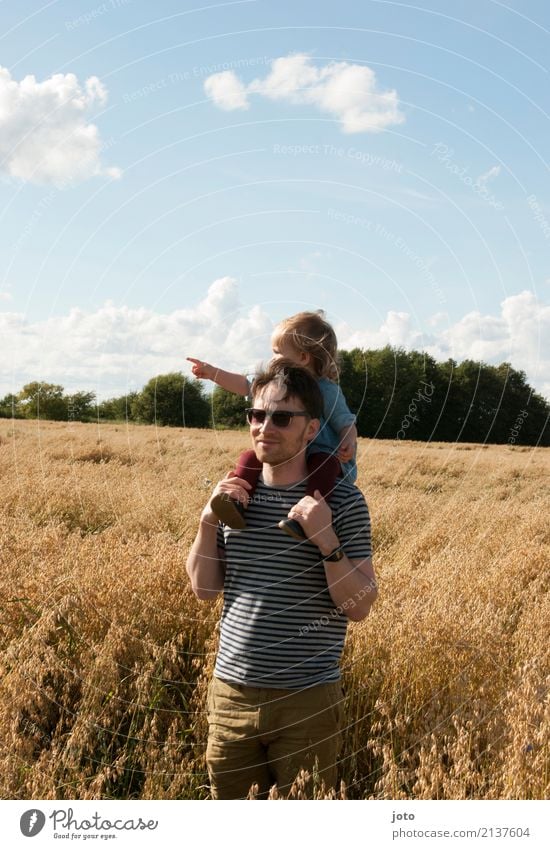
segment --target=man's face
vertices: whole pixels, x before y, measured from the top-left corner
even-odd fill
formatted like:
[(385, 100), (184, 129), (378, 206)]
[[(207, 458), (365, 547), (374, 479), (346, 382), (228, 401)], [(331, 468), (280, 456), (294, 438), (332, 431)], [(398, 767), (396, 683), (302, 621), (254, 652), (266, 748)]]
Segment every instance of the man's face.
[[(319, 428), (319, 420), (309, 418), (309, 416), (294, 416), (286, 428), (279, 428), (274, 425), (271, 418), (267, 417), (261, 425), (254, 423), (250, 425), (250, 430), (256, 455), (261, 462), (274, 466), (287, 462), (304, 453), (308, 443), (316, 434)], [(303, 403), (297, 398), (291, 396), (286, 400), (280, 400), (283, 391), (274, 384), (270, 384), (255, 396), (253, 404), (255, 409), (262, 409), (272, 412), (276, 410), (304, 411)]]

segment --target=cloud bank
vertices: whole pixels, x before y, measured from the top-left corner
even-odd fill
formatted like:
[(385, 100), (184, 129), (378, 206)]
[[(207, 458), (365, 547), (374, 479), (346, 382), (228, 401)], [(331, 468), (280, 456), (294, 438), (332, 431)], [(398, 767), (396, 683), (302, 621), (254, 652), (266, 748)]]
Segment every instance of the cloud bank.
[(249, 94), (261, 95), (269, 100), (285, 102), (297, 105), (312, 105), (340, 121), (344, 133), (379, 132), (390, 126), (401, 124), (405, 119), (399, 108), (396, 90), (378, 91), (375, 72), (367, 66), (333, 61), (319, 68), (314, 65), (309, 55), (298, 53), (273, 60), (270, 73), (263, 79), (256, 79), (246, 86), (232, 70), (211, 75), (204, 83), (205, 92), (215, 105), (226, 111), (250, 108)]
[[(121, 394), (129, 389), (139, 389), (153, 376), (175, 370), (190, 374), (190, 365), (185, 358), (191, 355), (230, 370), (249, 372), (269, 356), (273, 323), (261, 304), (245, 307), (240, 300), (237, 281), (229, 276), (213, 281), (203, 300), (194, 306), (164, 314), (143, 308), (133, 309), (108, 302), (94, 312), (74, 308), (66, 315), (31, 324), (20, 314), (0, 310), (0, 396), (20, 389), (25, 383), (35, 379), (63, 384), (68, 392), (78, 389), (97, 391), (99, 399)], [(531, 292), (526, 291), (502, 300), (500, 315), (483, 315), (478, 312), (470, 312), (451, 326), (443, 327), (443, 316), (434, 316), (429, 335), (420, 331), (406, 312), (389, 311), (378, 328), (358, 331), (341, 322), (336, 328), (341, 348), (395, 346), (425, 350), (437, 359), (478, 359), (495, 364), (508, 360), (514, 368), (524, 370), (531, 385), (550, 399), (550, 306), (542, 304)]]
[(129, 389), (139, 389), (153, 376), (171, 371), (191, 372), (186, 356), (194, 356), (230, 369), (253, 369), (267, 352), (272, 325), (270, 319), (260, 306), (245, 308), (240, 304), (236, 279), (225, 277), (212, 282), (204, 299), (195, 306), (164, 314), (143, 308), (131, 308), (108, 301), (93, 313), (75, 307), (66, 315), (51, 317), (44, 321), (29, 323), (22, 314), (0, 311), (0, 396), (20, 389), (27, 381), (36, 380), (59, 383), (69, 390), (83, 389), (96, 391), (100, 399), (121, 394)]
[[(355, 332), (345, 324), (337, 327), (339, 342), (342, 348), (363, 347), (381, 347), (388, 344), (407, 349), (423, 350), (438, 360), (454, 359), (459, 362), (465, 359), (480, 360), (489, 364), (508, 362), (516, 369), (525, 371), (529, 383), (541, 394), (550, 399), (550, 306), (539, 301), (532, 291), (524, 291), (518, 294), (509, 296), (502, 301), (500, 315), (484, 315), (477, 311), (470, 312), (453, 324), (426, 334), (413, 325), (410, 314), (403, 312), (389, 311), (379, 330)], [(433, 327), (442, 324), (444, 317), (440, 313), (427, 323)]]
[(38, 82), (32, 74), (17, 82), (6, 68), (0, 67), (0, 168), (4, 174), (30, 183), (63, 185), (84, 180), (97, 175), (119, 178), (121, 171), (117, 168), (103, 167), (100, 158), (102, 144), (97, 127), (88, 121), (88, 114), (93, 106), (103, 106), (107, 100), (107, 91), (98, 78), (92, 75), (81, 87), (75, 74), (55, 74), (43, 82)]

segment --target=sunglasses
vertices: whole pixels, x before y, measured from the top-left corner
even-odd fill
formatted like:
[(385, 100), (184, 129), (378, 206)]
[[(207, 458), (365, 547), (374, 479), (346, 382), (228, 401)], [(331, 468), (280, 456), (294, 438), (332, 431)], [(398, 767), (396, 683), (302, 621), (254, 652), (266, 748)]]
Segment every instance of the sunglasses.
[(277, 410), (272, 412), (261, 409), (251, 408), (245, 410), (248, 423), (260, 425), (265, 422), (266, 417), (270, 419), (275, 427), (280, 428), (287, 428), (295, 416), (310, 416), (306, 411), (295, 411)]

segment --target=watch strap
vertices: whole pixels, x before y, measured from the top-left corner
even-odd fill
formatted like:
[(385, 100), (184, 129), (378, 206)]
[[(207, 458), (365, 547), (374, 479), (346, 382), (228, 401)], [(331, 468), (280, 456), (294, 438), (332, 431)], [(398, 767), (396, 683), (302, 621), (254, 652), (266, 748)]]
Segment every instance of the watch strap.
[(343, 559), (345, 555), (341, 545), (338, 545), (334, 550), (322, 558), (324, 561), (333, 562), (337, 562)]

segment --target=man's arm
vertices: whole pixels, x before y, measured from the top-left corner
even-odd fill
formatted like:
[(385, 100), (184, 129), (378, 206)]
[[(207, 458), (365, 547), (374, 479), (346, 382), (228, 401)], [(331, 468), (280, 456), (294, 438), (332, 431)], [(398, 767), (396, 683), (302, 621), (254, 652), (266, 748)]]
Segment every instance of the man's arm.
[(211, 380), (224, 389), (230, 392), (244, 396), (249, 395), (249, 383), (247, 377), (241, 374), (228, 372), (218, 368), (208, 363), (187, 356), (187, 360), (193, 363), (192, 370), (193, 375), (198, 378)]
[(217, 545), (217, 520), (211, 522), (201, 517), (198, 532), (187, 559), (186, 570), (190, 578), (193, 591), (200, 600), (214, 600), (223, 589), (225, 576), (225, 565)]
[(217, 493), (224, 492), (247, 505), (248, 501), (247, 489), (252, 488), (249, 483), (230, 472), (224, 479), (217, 484), (208, 503), (203, 510), (200, 517), (198, 533), (193, 543), (187, 559), (186, 570), (190, 578), (193, 591), (200, 600), (214, 600), (224, 588), (225, 574), (225, 562), (217, 544), (217, 534), (218, 520), (211, 508), (211, 500)]
[[(360, 560), (350, 559), (346, 556), (341, 560), (337, 562), (324, 561), (324, 565), (328, 588), (332, 599), (337, 607), (352, 621), (361, 621), (367, 617), (374, 602), (378, 595), (376, 579), (371, 558)], [(339, 544), (338, 539), (335, 534), (335, 545), (329, 550), (323, 550), (320, 554), (330, 554)]]
[[(337, 562), (324, 561), (324, 565), (328, 588), (335, 605), (352, 621), (360, 621), (368, 615), (373, 604), (377, 597), (377, 584), (371, 557), (360, 559), (351, 559), (345, 556)], [(317, 490), (315, 497), (305, 496), (289, 511), (289, 517), (297, 520), (302, 526), (309, 540), (317, 546), (323, 558), (339, 547), (340, 542), (332, 523), (332, 510)]]

